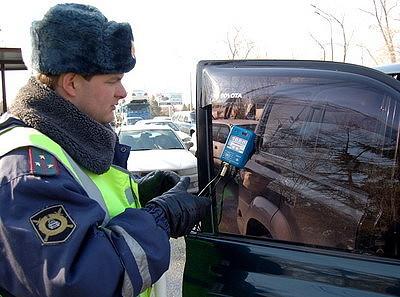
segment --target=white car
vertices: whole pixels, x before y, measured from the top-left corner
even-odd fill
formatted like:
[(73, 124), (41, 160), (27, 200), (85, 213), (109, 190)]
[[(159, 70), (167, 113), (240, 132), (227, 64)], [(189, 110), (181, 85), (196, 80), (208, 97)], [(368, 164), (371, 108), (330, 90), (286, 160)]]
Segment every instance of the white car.
[(194, 131), (191, 137), (191, 141), (193, 144), (193, 146), (189, 148), (189, 151), (196, 156), (197, 156), (197, 135), (196, 131)]
[(155, 170), (170, 170), (175, 172), (181, 176), (186, 176), (190, 177), (190, 183), (188, 191), (192, 193), (198, 192), (197, 158), (186, 148), (184, 144), (174, 131), (170, 127), (155, 125), (135, 125), (131, 126), (122, 127), (119, 133), (120, 143), (131, 146), (131, 152), (128, 161), (128, 170), (138, 175), (143, 176)]
[(172, 120), (171, 117), (167, 116), (156, 116), (152, 119), (155, 120)]
[(178, 111), (173, 114), (171, 118), (174, 123), (178, 126), (180, 130), (191, 135), (193, 134), (196, 129), (196, 112), (194, 111)]
[(135, 125), (156, 125), (167, 126), (171, 128), (181, 139), (188, 148), (189, 148), (193, 145), (191, 136), (179, 130), (179, 128), (172, 120), (160, 119), (152, 119), (148, 120), (141, 120), (136, 122)]

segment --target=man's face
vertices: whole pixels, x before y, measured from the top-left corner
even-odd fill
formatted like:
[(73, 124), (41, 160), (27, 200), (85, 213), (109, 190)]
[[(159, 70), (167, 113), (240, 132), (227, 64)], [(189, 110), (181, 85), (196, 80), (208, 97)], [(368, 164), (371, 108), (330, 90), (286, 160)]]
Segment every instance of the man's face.
[(103, 124), (109, 123), (114, 120), (114, 111), (119, 100), (126, 97), (127, 93), (121, 82), (124, 74), (108, 74), (104, 75), (95, 75), (89, 80), (84, 79), (82, 76), (78, 76), (75, 83), (76, 91), (76, 96), (73, 101), (74, 105), (80, 110), (96, 121)]

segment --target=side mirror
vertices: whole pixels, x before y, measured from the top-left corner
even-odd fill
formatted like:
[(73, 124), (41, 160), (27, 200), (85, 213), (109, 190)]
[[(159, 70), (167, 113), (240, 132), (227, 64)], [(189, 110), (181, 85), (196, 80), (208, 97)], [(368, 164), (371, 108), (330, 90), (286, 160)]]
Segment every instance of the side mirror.
[(194, 144), (194, 143), (190, 141), (184, 143), (186, 147), (188, 150), (195, 145)]

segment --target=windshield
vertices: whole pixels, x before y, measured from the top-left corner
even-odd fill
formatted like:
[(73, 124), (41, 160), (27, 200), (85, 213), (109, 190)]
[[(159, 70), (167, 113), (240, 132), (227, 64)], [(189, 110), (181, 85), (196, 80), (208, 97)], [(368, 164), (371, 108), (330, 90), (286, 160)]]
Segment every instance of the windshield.
[(140, 120), (142, 120), (142, 118), (127, 118), (127, 125), (133, 125)]
[(128, 113), (131, 111), (144, 111), (148, 109), (149, 107), (150, 106), (146, 103), (132, 104), (132, 103), (128, 105), (127, 105), (126, 109)]
[(179, 131), (179, 129), (177, 125), (172, 122), (171, 122), (165, 121), (167, 122), (149, 122), (148, 124), (160, 125), (169, 126), (172, 130), (177, 131)]
[(132, 102), (124, 106), (122, 110), (126, 115), (128, 117), (140, 117), (144, 119), (149, 119), (150, 117), (150, 107), (147, 101), (143, 101), (145, 102)]
[(159, 130), (152, 130), (130, 131), (122, 131), (120, 135), (120, 141), (122, 144), (129, 145), (132, 151), (149, 150), (157, 150), (180, 149), (185, 149), (172, 130)]

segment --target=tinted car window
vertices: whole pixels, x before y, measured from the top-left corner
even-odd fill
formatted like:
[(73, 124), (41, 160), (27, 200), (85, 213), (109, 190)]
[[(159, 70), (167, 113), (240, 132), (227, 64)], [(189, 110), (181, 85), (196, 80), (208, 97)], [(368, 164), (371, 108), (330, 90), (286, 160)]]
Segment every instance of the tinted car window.
[[(399, 104), (397, 95), (365, 79), (355, 79), (350, 83), (343, 77), (331, 75), (327, 77), (270, 77), (269, 85), (274, 87), (262, 95), (258, 93), (252, 99), (260, 112), (256, 110), (252, 114), (261, 114), (256, 131), (258, 138), (256, 152), (243, 169), (217, 188), (217, 197), (222, 209), (220, 232), (275, 239), (360, 253), (399, 258), (399, 250), (395, 248), (399, 242), (398, 234), (399, 188), (398, 151)], [(239, 102), (229, 104), (239, 110), (246, 110), (246, 106)], [(225, 193), (233, 193), (228, 198)]]

